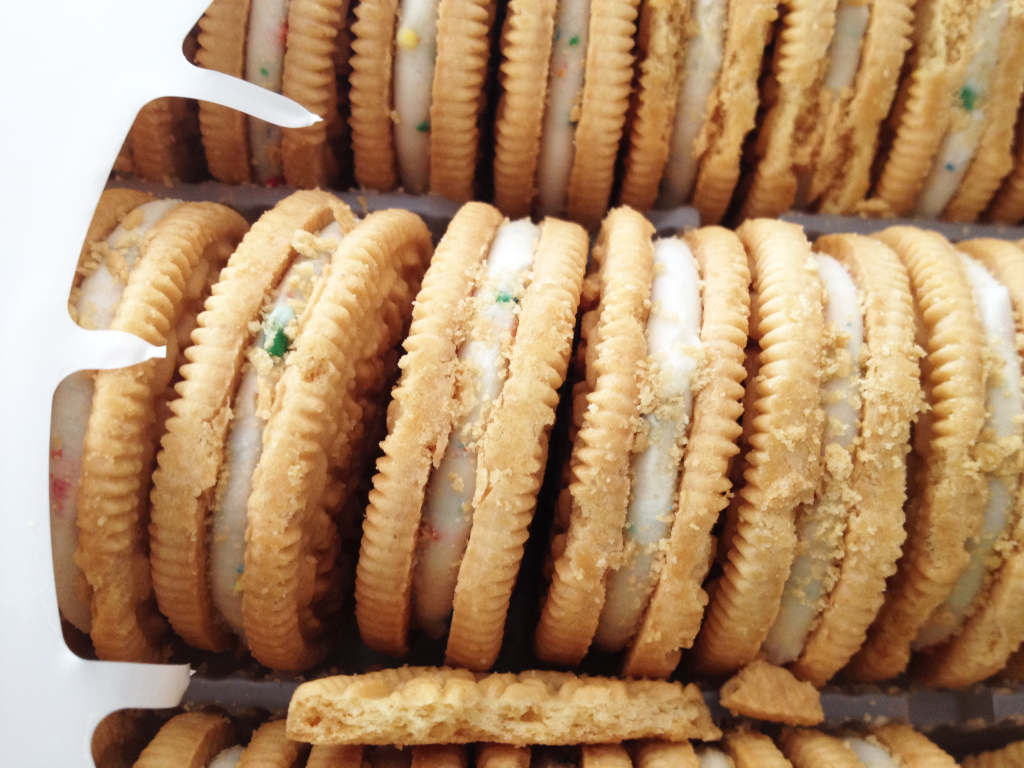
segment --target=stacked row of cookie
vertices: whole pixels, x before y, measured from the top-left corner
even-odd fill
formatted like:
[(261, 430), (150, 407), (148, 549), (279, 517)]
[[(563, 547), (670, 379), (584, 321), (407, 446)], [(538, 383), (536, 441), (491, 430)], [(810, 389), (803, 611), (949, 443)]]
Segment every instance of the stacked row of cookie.
[[(652, 768), (656, 766), (758, 768), (849, 768), (903, 766), (907, 768), (955, 768), (957, 762), (925, 736), (904, 725), (890, 724), (867, 729), (860, 727), (830, 733), (802, 728), (784, 728), (775, 740), (746, 726), (729, 729), (716, 740), (701, 742), (652, 740), (554, 746), (574, 743), (557, 741), (541, 745), (499, 739), (495, 742), (471, 744), (418, 743), (405, 749), (391, 746), (383, 732), (363, 744), (310, 744), (290, 740), (291, 730), (284, 720), (271, 720), (256, 727), (246, 747), (239, 743), (239, 730), (230, 718), (217, 713), (198, 711), (176, 715), (165, 723), (132, 763), (138, 768), (163, 768), (168, 765), (189, 765), (198, 768), (246, 768), (257, 765), (279, 768), (358, 768), (367, 764), (371, 768), (464, 768), (471, 764), (481, 768), (536, 765), (545, 768)], [(129, 752), (112, 739), (132, 724), (128, 713), (106, 720), (93, 742), (97, 768), (111, 768)], [(998, 752), (966, 757), (962, 766), (1011, 766), (1014, 754), (1019, 755), (1022, 744), (1013, 744)]]
[[(186, 643), (213, 652), (243, 647), (273, 669), (307, 669), (326, 655), (346, 592), (346, 563), (356, 556), (356, 620), (366, 645), (395, 657), (405, 654), (411, 629), (447, 639), (448, 664), (483, 671), (495, 665), (537, 501), (582, 303), (572, 383), (572, 415), (553, 440), (568, 458), (553, 517), (547, 593), (532, 642), (540, 661), (574, 668), (592, 648), (620, 652), (627, 677), (668, 677), (691, 646), (688, 663), (710, 675), (741, 669), (759, 654), (820, 686), (843, 668), (856, 679), (881, 680), (901, 673), (917, 649), (917, 673), (930, 685), (961, 686), (999, 672), (1022, 640), (1020, 477), (1024, 452), (1018, 318), (1024, 291), (1024, 252), (1014, 243), (988, 240), (952, 245), (934, 232), (892, 228), (872, 238), (837, 234), (810, 244), (798, 226), (753, 219), (733, 233), (715, 226), (656, 240), (650, 222), (627, 207), (610, 212), (590, 256), (583, 228), (554, 219), (510, 222), (488, 204), (466, 204), (434, 252), (423, 221), (404, 211), (377, 212), (360, 221), (327, 192), (295, 192), (250, 228), (230, 209), (117, 190), (104, 193), (86, 242), (71, 299), (72, 314), (83, 327), (124, 330), (168, 347), (167, 358), (120, 370), (75, 374), (55, 393), (51, 435), (51, 518), (58, 599), (64, 618), (90, 636), (100, 658), (158, 661), (169, 657), (164, 616)], [(365, 487), (383, 435), (371, 489)]]
[[(435, 192), (460, 202), (488, 198), (510, 217), (557, 215), (595, 228), (612, 202), (644, 210), (692, 204), (708, 224), (732, 217), (774, 216), (789, 209), (1015, 223), (1024, 217), (1024, 128), (1016, 125), (1024, 79), (1024, 11), (1015, 0), (653, 0), (509, 0), (508, 5), (491, 0), (358, 0), (253, 3), (246, 0), (215, 0), (199, 24), (195, 62), (286, 94), (324, 119), (314, 127), (282, 130), (215, 104), (197, 106), (206, 163), (213, 178), (229, 183), (289, 184), (300, 189), (350, 184), (373, 191)], [(197, 159), (182, 152), (196, 118), (183, 104), (165, 99), (144, 109), (120, 163), (153, 180), (195, 178)], [(500, 22), (500, 62), (489, 60)], [(497, 84), (488, 80), (488, 65), (501, 69)]]

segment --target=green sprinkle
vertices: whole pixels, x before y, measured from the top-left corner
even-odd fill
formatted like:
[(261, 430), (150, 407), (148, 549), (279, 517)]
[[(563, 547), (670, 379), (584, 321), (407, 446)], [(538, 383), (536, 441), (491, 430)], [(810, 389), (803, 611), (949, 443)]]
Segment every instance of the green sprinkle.
[(270, 356), (279, 358), (282, 357), (287, 350), (289, 345), (289, 340), (283, 328), (276, 328), (271, 340), (269, 344), (264, 347)]
[(978, 95), (974, 88), (969, 85), (964, 85), (960, 91), (960, 99), (965, 110), (969, 111), (973, 111)]
[(496, 299), (497, 303), (507, 303), (511, 301), (513, 297), (509, 293), (505, 291), (500, 291), (497, 295)]
[(578, 46), (580, 42), (580, 37), (577, 35), (574, 36), (569, 39), (569, 46), (572, 47)]
[(422, 133), (426, 133), (430, 131), (430, 123), (429, 119), (423, 121), (416, 126), (416, 130)]
[(266, 67), (260, 67), (260, 72), (263, 77), (269, 77), (269, 73)]

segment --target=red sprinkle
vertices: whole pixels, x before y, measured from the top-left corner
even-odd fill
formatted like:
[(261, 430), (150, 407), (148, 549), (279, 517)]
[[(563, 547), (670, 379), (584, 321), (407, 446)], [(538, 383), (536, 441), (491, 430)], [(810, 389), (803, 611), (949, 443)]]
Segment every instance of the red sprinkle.
[(281, 176), (277, 176), (267, 179), (266, 186), (270, 188), (275, 188), (281, 186), (285, 184), (285, 179)]
[(63, 511), (63, 507), (70, 487), (70, 482), (51, 473), (50, 476), (51, 494), (52, 500), (56, 502), (59, 511)]

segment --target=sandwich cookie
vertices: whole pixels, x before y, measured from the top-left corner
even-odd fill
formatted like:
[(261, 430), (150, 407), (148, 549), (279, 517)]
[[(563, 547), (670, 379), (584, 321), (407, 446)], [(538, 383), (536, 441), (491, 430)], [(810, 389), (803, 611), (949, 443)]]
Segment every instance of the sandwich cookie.
[(960, 764), (962, 768), (1012, 768), (1024, 764), (1024, 741), (1017, 741), (1001, 749), (972, 755), (963, 759)]
[(229, 762), (226, 758), (223, 765), (214, 763), (207, 768), (308, 768), (307, 755), (311, 757), (309, 745), (289, 740), (286, 734), (286, 723), (283, 719), (262, 724), (253, 734), (249, 743), (244, 750), (240, 750), (235, 763)]
[(700, 211), (702, 223), (715, 224), (725, 215), (740, 173), (741, 151), (745, 136), (754, 128), (758, 101), (757, 81), (761, 71), (763, 55), (777, 17), (778, 0), (692, 0), (688, 2), (653, 2), (643, 5), (639, 46), (642, 55), (635, 112), (630, 126), (629, 145), (619, 202), (639, 210), (676, 207), (689, 203)]
[(706, 228), (681, 238), (652, 239), (653, 227), (637, 212), (624, 208), (613, 211), (606, 219), (594, 253), (589, 310), (582, 321), (583, 337), (577, 357), (581, 380), (573, 392), (575, 435), (568, 481), (559, 498), (552, 546), (553, 574), (535, 640), (537, 654), (547, 662), (577, 665), (592, 643), (609, 652), (631, 647), (625, 666), (629, 676), (668, 677), (678, 661), (680, 647), (692, 644), (707, 599), (700, 587), (712, 552), (711, 528), (727, 502), (729, 461), (736, 451), (749, 301), (746, 255), (737, 237), (719, 228)]
[(393, 394), (389, 430), (367, 508), (356, 582), (356, 615), (363, 640), (374, 649), (394, 655), (405, 654), (411, 621), (436, 638), (448, 632), (447, 659), (451, 664), (485, 671), (493, 664), (501, 645), (506, 615), (545, 468), (548, 438), (568, 364), (587, 251), (587, 237), (581, 227), (547, 218), (539, 227), (526, 220), (508, 222), (491, 206), (474, 202), (463, 207), (450, 224), (424, 280), (402, 362), (402, 378)]
[(700, 768), (793, 768), (768, 736), (752, 731), (740, 729), (725, 732), (720, 743), (703, 745), (696, 750)]
[(676, 742), (691, 739), (713, 740), (720, 736), (697, 686), (657, 681), (625, 681), (552, 672), (483, 675), (460, 669), (404, 667), (361, 675), (329, 677), (301, 684), (292, 696), (288, 713), (288, 737), (318, 745), (341, 744), (452, 744), (490, 742), (519, 746), (531, 744), (563, 745), (615, 743), (629, 739), (658, 738)]
[(1018, 54), (1024, 44), (1024, 7), (1014, 0), (930, 0), (918, 4), (916, 14), (916, 45), (910, 56), (912, 72), (903, 82), (891, 121), (896, 133), (874, 192), (884, 213), (971, 222), (978, 217), (1012, 167), (1013, 128), (1024, 82), (1024, 59)]
[(929, 409), (919, 417), (913, 436), (916, 470), (909, 473), (906, 542), (894, 576), (887, 583), (885, 601), (868, 632), (867, 640), (846, 668), (852, 678), (864, 680), (883, 680), (903, 672), (909, 660), (912, 646), (935, 642), (950, 625), (947, 600), (970, 563), (969, 543), (981, 530), (989, 493), (984, 470), (985, 443), (979, 444), (986, 418), (985, 386), (986, 332), (982, 326), (965, 263), (960, 254), (940, 235), (907, 227), (893, 227), (874, 236), (896, 251), (907, 270), (913, 294), (919, 344), (926, 352), (921, 361), (921, 381)]
[(1010, 654), (1024, 641), (1024, 628), (1018, 618), (1024, 613), (1024, 523), (1021, 519), (1020, 478), (1024, 460), (1024, 402), (1020, 347), (1020, 313), (1024, 306), (1024, 251), (1012, 243), (996, 240), (976, 240), (958, 244), (979, 313), (985, 340), (986, 387), (985, 394), (986, 419), (976, 454), (989, 493), (980, 528), (975, 529), (965, 545), (971, 560), (943, 604), (920, 630), (914, 644), (922, 652), (913, 668), (916, 676), (929, 686), (958, 687), (977, 682), (1001, 670)]
[(294, 193), (263, 216), (236, 251), (203, 314), (181, 383), (155, 478), (151, 532), (156, 590), (161, 607), (183, 639), (198, 647), (218, 651), (239, 640), (267, 667), (304, 670), (324, 654), (323, 625), (340, 601), (339, 533), (378, 414), (378, 400), (398, 362), (392, 349), (403, 334), (422, 272), (432, 247), (425, 225), (411, 213), (388, 211), (372, 214), (357, 225), (346, 205), (323, 191)]
[(874, 729), (869, 733), (846, 732), (836, 736), (813, 730), (800, 728), (785, 728), (780, 735), (779, 744), (794, 768), (954, 768), (957, 764), (951, 757), (928, 739), (908, 726), (900, 724), (891, 724)]
[(1018, 113), (1014, 151), (1013, 169), (1005, 178), (982, 217), (985, 221), (1010, 225), (1017, 225), (1024, 217), (1024, 123), (1021, 119), (1021, 113)]
[(172, 379), (210, 286), (248, 226), (239, 215), (221, 205), (163, 200), (128, 190), (110, 190), (102, 194), (83, 247), (69, 302), (71, 316), (82, 328), (127, 331), (155, 345), (167, 345), (166, 357), (122, 369), (78, 372), (63, 380), (53, 395), (50, 443), (50, 487), (51, 533), (58, 605), (64, 618), (90, 636), (100, 659), (153, 662), (165, 660), (170, 652), (161, 639), (165, 626), (152, 601), (146, 527), (149, 514), (147, 499), (155, 452), (167, 418)]
[(317, 125), (286, 130), (228, 108), (206, 102), (200, 104), (199, 119), (210, 173), (221, 182), (238, 184), (252, 181), (271, 186), (287, 183), (291, 186), (309, 188), (326, 185), (337, 176), (338, 166), (328, 139), (338, 122), (336, 65), (345, 59), (335, 55), (339, 32), (347, 20), (348, 0), (215, 0), (200, 21), (199, 48), (195, 60), (200, 66), (238, 77), (294, 100), (323, 119)]
[[(838, 0), (835, 12), (835, 28), (826, 55), (824, 76), (817, 90), (817, 101), (810, 105), (810, 127), (798, 132), (801, 140), (793, 145), (797, 178), (796, 197), (790, 204), (832, 214), (852, 214), (870, 190), (872, 164), (878, 149), (880, 128), (893, 102), (904, 57), (911, 44), (913, 24), (913, 0)], [(800, 115), (800, 121), (808, 120), (807, 115)]]
[(201, 712), (188, 712), (174, 717), (167, 721), (154, 738), (145, 748), (134, 764), (134, 768), (169, 768), (182, 765), (194, 766), (198, 768), (236, 768), (243, 748), (238, 745), (234, 728), (228, 718), (216, 714)]
[(385, 192), (398, 186), (410, 194), (436, 193), (457, 201), (474, 199), (474, 180), (479, 151), (479, 120), (487, 99), (484, 90), (495, 9), (494, 0), (401, 0), (363, 0), (355, 7), (351, 64), (351, 124), (356, 183), (362, 188)]
[(800, 507), (797, 516), (797, 553), (785, 585), (778, 614), (759, 650), (774, 665), (790, 665), (796, 676), (822, 687), (863, 644), (868, 627), (883, 603), (886, 579), (894, 573), (905, 536), (903, 510), (911, 425), (923, 407), (912, 297), (907, 273), (895, 252), (879, 241), (855, 235), (835, 235), (817, 240), (814, 256), (828, 301), (825, 310), (826, 335), (823, 384), (819, 395), (826, 420), (823, 438), (821, 483), (813, 503)]
[[(309, 753), (305, 768), (361, 768), (365, 765), (363, 748), (359, 745), (336, 745), (332, 746), (313, 746)], [(373, 767), (373, 760), (369, 762)]]
[(744, 441), (748, 448), (744, 461), (744, 484), (730, 506), (721, 551), (726, 552), (722, 576), (712, 583), (711, 603), (694, 647), (696, 663), (703, 672), (714, 674), (735, 670), (753, 660), (775, 621), (797, 547), (796, 523), (799, 511), (812, 505), (820, 487), (822, 444), (827, 419), (821, 405), (826, 343), (822, 282), (811, 247), (799, 226), (768, 220), (749, 220), (736, 231), (753, 264), (753, 283), (751, 336), (760, 346), (747, 350), (752, 378), (747, 385), (744, 424)]
[[(511, 2), (502, 44), (502, 93), (496, 125), (495, 198), (504, 211), (521, 215), (527, 213), (532, 199), (534, 214), (564, 216), (595, 229), (608, 207), (618, 149), (627, 112), (633, 74), (633, 38), (636, 31), (638, 0), (561, 0), (556, 3)], [(538, 85), (546, 80), (546, 94)]]

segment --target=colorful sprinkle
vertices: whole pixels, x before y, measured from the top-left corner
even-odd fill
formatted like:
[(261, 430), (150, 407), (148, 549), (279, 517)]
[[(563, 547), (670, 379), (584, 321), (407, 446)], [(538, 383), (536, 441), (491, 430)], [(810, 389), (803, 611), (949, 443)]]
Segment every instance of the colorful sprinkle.
[(419, 38), (416, 32), (409, 28), (404, 28), (399, 31), (397, 38), (398, 45), (405, 50), (413, 50), (419, 46)]
[(554, 38), (555, 42), (558, 42), (561, 38), (561, 34), (562, 34), (560, 29), (556, 29), (555, 31)]
[(270, 188), (275, 188), (284, 185), (285, 183), (283, 176), (274, 176), (266, 181), (266, 186)]
[(563, 79), (567, 73), (568, 63), (564, 61), (559, 67), (557, 71), (557, 76), (559, 79)]
[(56, 503), (62, 512), (64, 503), (70, 487), (70, 482), (64, 479), (51, 474), (50, 476), (51, 482), (51, 500)]
[(502, 291), (497, 294), (496, 299), (496, 303), (509, 303), (513, 298), (509, 292)]
[(945, 165), (945, 170), (949, 172), (952, 172), (956, 170), (956, 166), (952, 163), (948, 161)]
[(578, 46), (580, 42), (580, 37), (577, 35), (570, 38), (569, 42), (569, 46), (572, 47)]
[(260, 74), (265, 78), (269, 77), (269, 73), (266, 67), (261, 67), (260, 70)]
[(279, 358), (282, 357), (288, 348), (289, 341), (283, 328), (277, 328), (273, 334), (271, 342), (264, 347), (270, 356)]
[(280, 43), (283, 47), (286, 43), (288, 31), (288, 25), (286, 21), (282, 23), (279, 33)]
[(423, 133), (429, 133), (431, 128), (429, 119), (423, 121), (416, 126), (416, 131)]
[(978, 95), (974, 88), (969, 85), (964, 85), (960, 91), (960, 99), (965, 110), (969, 111), (973, 111)]

